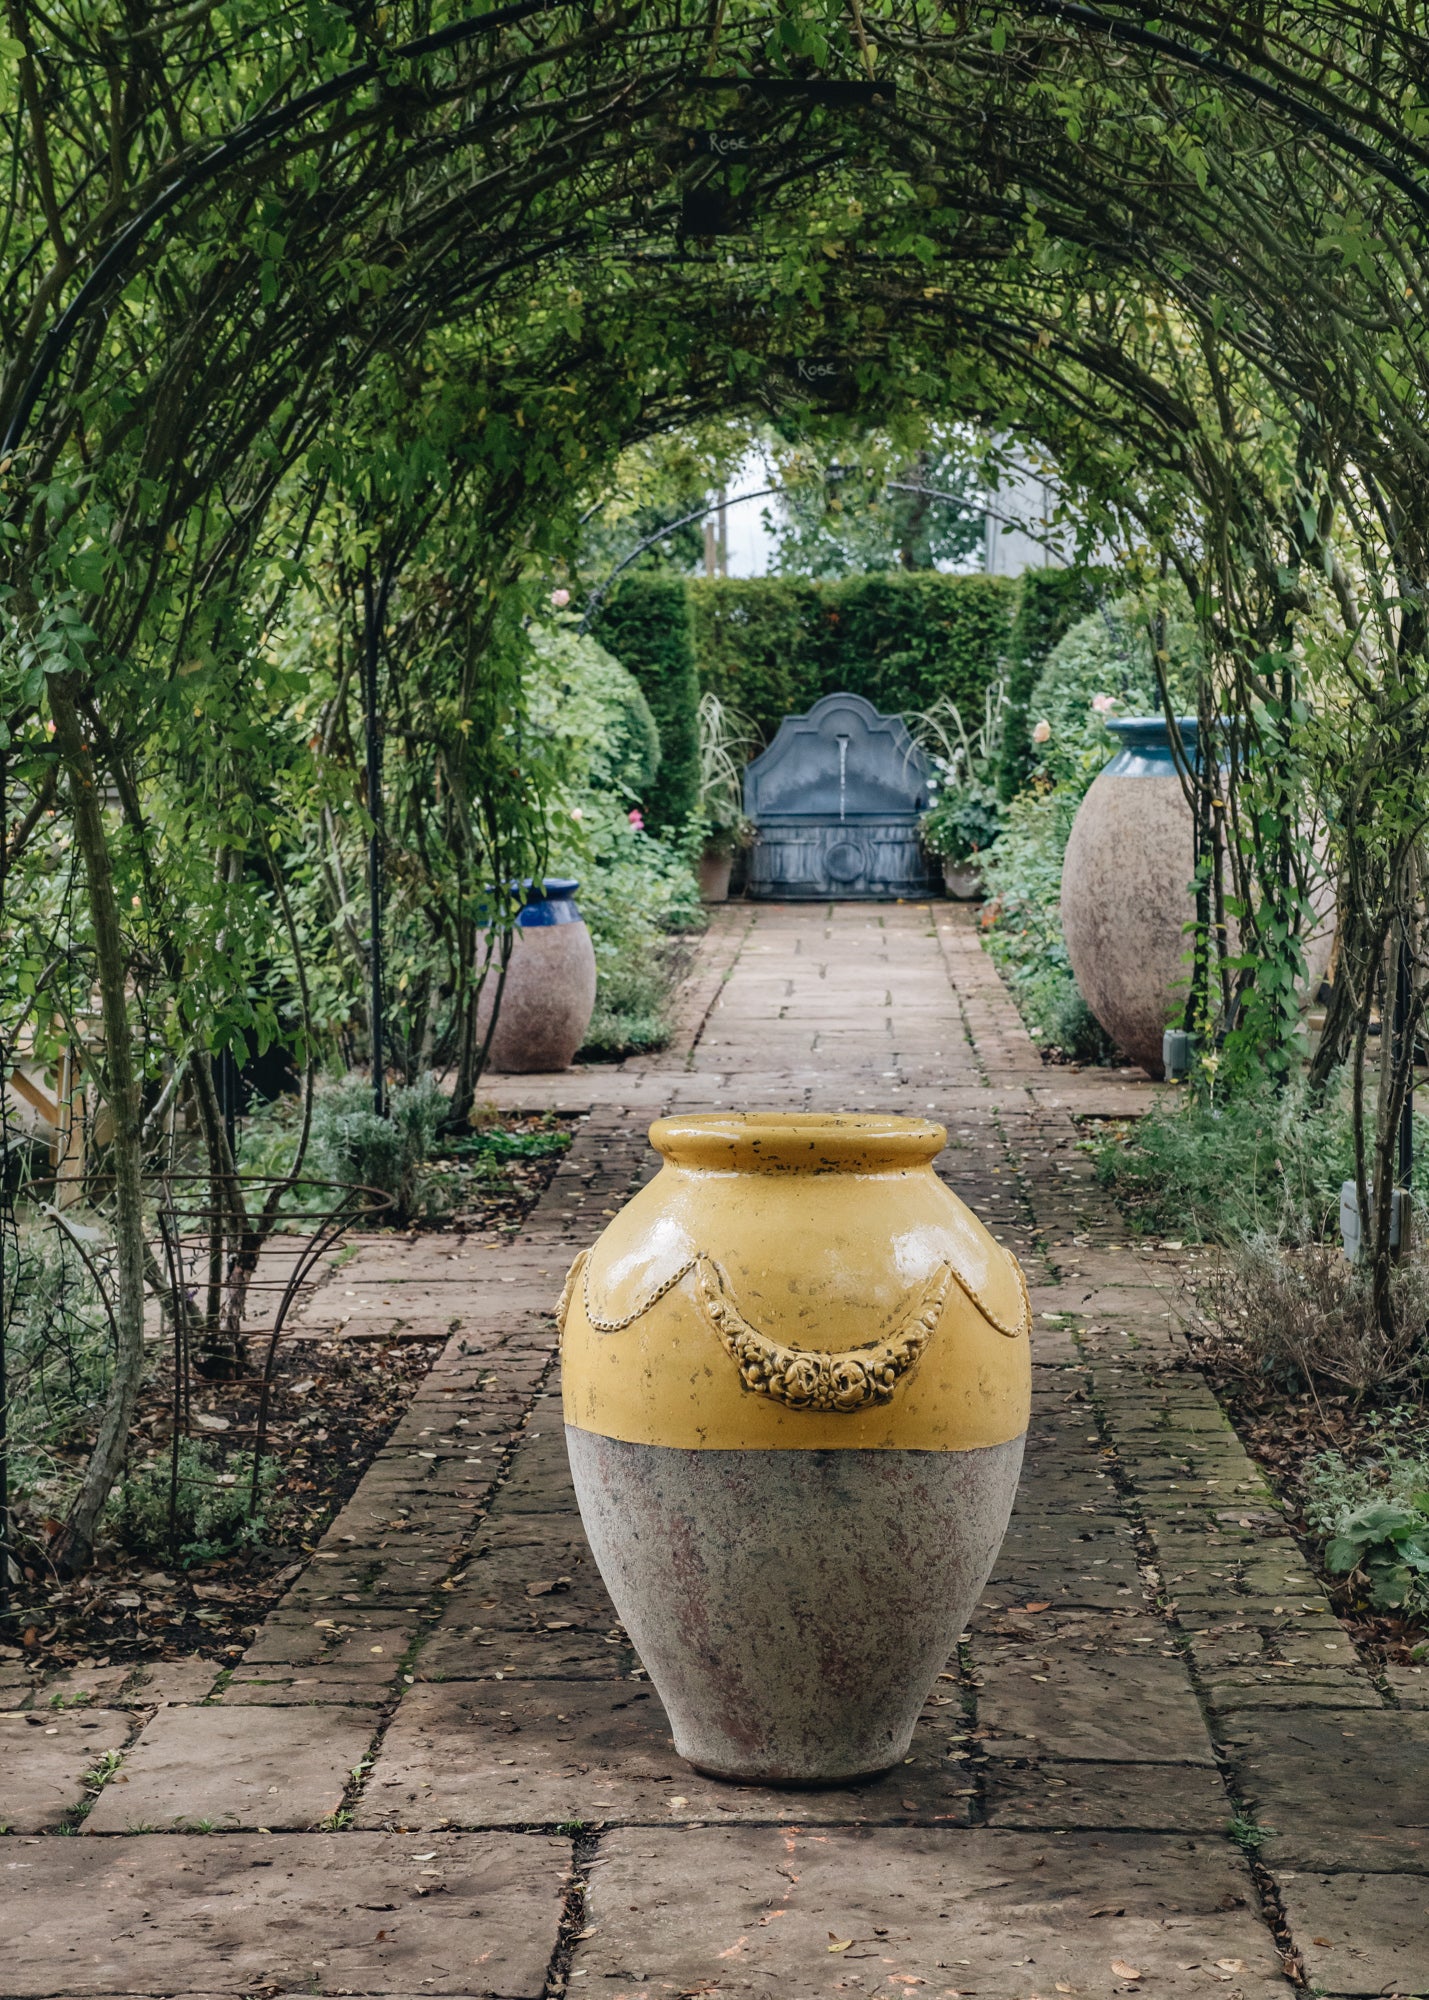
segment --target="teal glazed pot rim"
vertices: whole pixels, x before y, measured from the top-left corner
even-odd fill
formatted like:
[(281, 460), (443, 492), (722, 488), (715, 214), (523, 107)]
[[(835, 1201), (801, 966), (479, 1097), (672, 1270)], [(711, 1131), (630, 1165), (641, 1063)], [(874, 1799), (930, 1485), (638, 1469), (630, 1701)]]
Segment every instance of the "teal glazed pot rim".
[[(1179, 773), (1170, 738), (1168, 723), (1164, 716), (1106, 718), (1106, 726), (1120, 741), (1120, 748), (1103, 770), (1102, 776), (1160, 778), (1177, 777)], [(1186, 752), (1195, 768), (1198, 726), (1196, 717), (1177, 717), (1176, 722)]]

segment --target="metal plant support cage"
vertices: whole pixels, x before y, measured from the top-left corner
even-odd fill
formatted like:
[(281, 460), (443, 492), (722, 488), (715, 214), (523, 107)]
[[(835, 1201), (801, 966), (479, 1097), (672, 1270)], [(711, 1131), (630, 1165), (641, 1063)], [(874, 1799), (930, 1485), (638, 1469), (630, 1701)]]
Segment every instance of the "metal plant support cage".
[[(393, 1194), (362, 1184), (310, 1176), (236, 1173), (215, 1179), (207, 1170), (149, 1174), (153, 1221), (146, 1248), (149, 1294), (161, 1311), (159, 1343), (170, 1342), (172, 1382), (168, 1525), (171, 1554), (176, 1556), (180, 1486), (216, 1484), (181, 1469), (182, 1446), (197, 1437), (191, 1409), (194, 1365), (207, 1337), (229, 1341), (241, 1361), (261, 1342), (261, 1362), (231, 1380), (258, 1388), (247, 1483), (247, 1516), (257, 1514), (279, 1348), (291, 1316), (322, 1261), (355, 1224), (379, 1221), (395, 1207)], [(80, 1260), (113, 1332), (109, 1248), (101, 1233), (54, 1203), (36, 1203), (33, 1231), (48, 1230)], [(7, 1605), (18, 1557), (8, 1505), (0, 1516), (0, 1615)], [(7, 1270), (19, 1269), (23, 1233), (13, 1202), (6, 1201), (0, 1218)], [(1, 1305), (0, 1350), (5, 1346), (17, 1300), (12, 1286)], [(8, 1408), (0, 1409), (0, 1433), (8, 1437)], [(88, 1180), (102, 1198), (103, 1173)]]

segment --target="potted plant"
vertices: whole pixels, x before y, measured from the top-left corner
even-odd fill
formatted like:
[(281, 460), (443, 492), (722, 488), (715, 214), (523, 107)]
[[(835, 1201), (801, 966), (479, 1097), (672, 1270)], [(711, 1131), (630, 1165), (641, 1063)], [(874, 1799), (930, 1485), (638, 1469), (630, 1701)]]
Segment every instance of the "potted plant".
[(942, 862), (946, 892), (957, 899), (975, 899), (983, 894), (981, 857), (996, 843), (1002, 828), (1002, 803), (993, 780), (1001, 748), (1008, 699), (1006, 681), (1001, 679), (985, 692), (983, 720), (975, 731), (969, 731), (957, 704), (949, 697), (909, 719), (910, 730), (928, 757), (933, 770), (928, 787), (929, 805), (919, 828), (926, 848)]
[(743, 811), (743, 766), (758, 744), (758, 735), (749, 721), (712, 692), (706, 692), (699, 703), (699, 791), (696, 820), (700, 843), (697, 869), (702, 902), (727, 901), (735, 854), (752, 846), (756, 828)]

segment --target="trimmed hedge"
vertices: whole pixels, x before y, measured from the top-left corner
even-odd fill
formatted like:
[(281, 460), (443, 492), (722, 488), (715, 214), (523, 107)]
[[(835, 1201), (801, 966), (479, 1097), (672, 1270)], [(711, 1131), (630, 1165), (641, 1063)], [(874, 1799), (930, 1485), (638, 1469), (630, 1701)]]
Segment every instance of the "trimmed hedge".
[(972, 724), (980, 718), (984, 691), (1003, 671), (1009, 675), (1011, 702), (999, 787), (1008, 798), (1023, 784), (1030, 764), (1026, 703), (1047, 656), (1064, 633), (1097, 603), (1106, 581), (1098, 570), (1050, 569), (1026, 572), (1020, 579), (929, 572), (879, 574), (828, 581), (795, 578), (701, 579), (643, 574), (626, 578), (599, 615), (594, 633), (637, 680), (655, 716), (662, 751), (659, 775), (644, 806), (652, 830), (676, 830), (698, 803), (698, 697), (707, 689), (749, 718), (767, 744), (786, 715), (803, 713), (823, 695), (843, 690), (864, 695), (884, 713), (916, 712), (951, 694)]
[(981, 711), (983, 691), (1004, 667), (1009, 648), (1018, 585), (1011, 579), (918, 572), (822, 581), (795, 578), (697, 579), (687, 584), (700, 684), (749, 717), (767, 743), (785, 715), (802, 713), (823, 695), (844, 690), (864, 695), (883, 712), (918, 711), (948, 693), (973, 716)]
[(1021, 578), (1017, 612), (1012, 626), (1008, 678), (1009, 705), (1006, 719), (998, 779), (999, 794), (1009, 802), (1024, 786), (1033, 764), (1028, 703), (1048, 656), (1069, 630), (1095, 609), (1107, 586), (1106, 572), (1085, 567), (1049, 568), (1026, 571)]
[(678, 831), (698, 805), (699, 775), (698, 705), (701, 692), (696, 669), (687, 583), (680, 577), (636, 575), (622, 582), (595, 622), (595, 635), (635, 679), (649, 704), (659, 734), (660, 758), (657, 781), (641, 806), (652, 832)]

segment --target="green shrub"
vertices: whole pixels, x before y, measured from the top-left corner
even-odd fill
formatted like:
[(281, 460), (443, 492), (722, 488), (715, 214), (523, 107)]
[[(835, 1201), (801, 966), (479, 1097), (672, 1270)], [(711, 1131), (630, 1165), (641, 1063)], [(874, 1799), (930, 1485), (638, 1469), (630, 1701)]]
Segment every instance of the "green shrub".
[(426, 1169), (449, 1103), (430, 1073), (409, 1088), (396, 1087), (389, 1093), (387, 1117), (379, 1117), (372, 1106), (371, 1083), (362, 1073), (352, 1073), (335, 1083), (321, 1085), (316, 1095), (307, 1168), (316, 1180), (354, 1183), (393, 1196), (393, 1205), (380, 1219), (401, 1224), (431, 1212), (437, 1189)]
[(1416, 1450), (1389, 1444), (1373, 1459), (1351, 1464), (1339, 1451), (1322, 1454), (1310, 1462), (1304, 1474), (1305, 1512), (1309, 1524), (1325, 1541), (1325, 1564), (1333, 1575), (1362, 1575), (1370, 1603), (1378, 1610), (1398, 1610), (1421, 1618), (1429, 1615), (1429, 1447), (1421, 1436)]
[(1113, 1054), (1109, 1040), (1088, 1009), (1072, 972), (1059, 919), (1062, 857), (1081, 795), (1072, 786), (1024, 793), (1006, 808), (998, 841), (985, 858), (982, 869), (992, 901), (987, 915), (986, 947), (1002, 971), (1033, 1040), (1079, 1061), (1103, 1061)]
[(1009, 713), (999, 755), (997, 782), (1002, 799), (1009, 802), (1024, 786), (1033, 768), (1028, 709), (1035, 685), (1049, 654), (1069, 629), (1092, 610), (1106, 585), (1106, 572), (1080, 566), (1026, 571), (1020, 580), (1016, 612), (1010, 634), (1008, 678)]
[(560, 743), (566, 783), (578, 790), (613, 791), (630, 805), (647, 799), (662, 764), (661, 741), (653, 712), (635, 677), (591, 636), (582, 636), (570, 626), (533, 627), (529, 635), (537, 666), (527, 677), (528, 711), (533, 725)]
[(266, 1524), (262, 1503), (277, 1482), (278, 1470), (271, 1460), (259, 1464), (259, 1511), (249, 1515), (252, 1461), (248, 1452), (230, 1452), (217, 1443), (185, 1439), (180, 1442), (176, 1504), (171, 1528), (171, 1459), (167, 1447), (126, 1472), (106, 1508), (106, 1522), (130, 1554), (158, 1561), (176, 1560), (186, 1568), (261, 1542)]
[(669, 832), (683, 828), (698, 806), (699, 776), (698, 680), (686, 582), (681, 578), (657, 575), (637, 575), (625, 578), (602, 609), (595, 624), (595, 634), (638, 683), (654, 717), (660, 749), (658, 783), (647, 785), (640, 795), (645, 814), (652, 831)]
[(65, 1446), (87, 1432), (108, 1391), (113, 1357), (112, 1329), (95, 1271), (103, 1278), (107, 1255), (102, 1239), (86, 1246), (89, 1263), (58, 1222), (52, 1227), (34, 1223), (21, 1228), (13, 1245), (7, 1244), (0, 1272), (0, 1324), (6, 1344), (8, 1441), (12, 1492), (20, 1500), (38, 1492), (48, 1495), (48, 1512), (61, 1511), (56, 1482), (67, 1483), (71, 1469), (60, 1454)]
[(1221, 1102), (1188, 1092), (1164, 1097), (1120, 1139), (1101, 1143), (1096, 1154), (1100, 1178), (1112, 1189), (1136, 1228), (1229, 1242), (1263, 1234), (1282, 1242), (1307, 1244), (1336, 1234), (1341, 1183), (1353, 1174), (1354, 1160), (1347, 1074), (1316, 1101), (1301, 1077), (1279, 1088), (1262, 1081), (1246, 1084)]
[[(1125, 597), (1084, 617), (1063, 636), (1046, 659), (1028, 700), (1031, 763), (1055, 784), (1071, 784), (1083, 791), (1118, 747), (1095, 701), (1111, 701), (1110, 716), (1161, 715), (1162, 699), (1153, 662), (1149, 619), (1153, 608), (1147, 600)], [(1200, 655), (1199, 636), (1186, 606), (1178, 605), (1166, 621), (1165, 672), (1173, 699), (1181, 709), (1194, 704)], [(1049, 733), (1041, 743), (1034, 740), (1043, 727)]]

